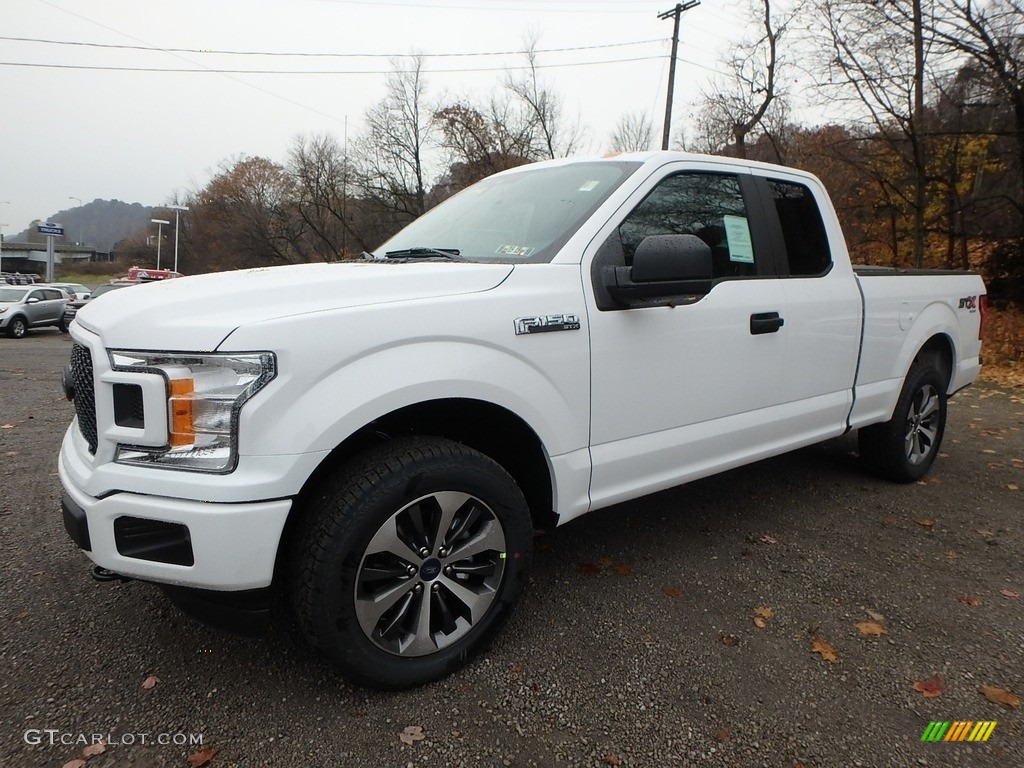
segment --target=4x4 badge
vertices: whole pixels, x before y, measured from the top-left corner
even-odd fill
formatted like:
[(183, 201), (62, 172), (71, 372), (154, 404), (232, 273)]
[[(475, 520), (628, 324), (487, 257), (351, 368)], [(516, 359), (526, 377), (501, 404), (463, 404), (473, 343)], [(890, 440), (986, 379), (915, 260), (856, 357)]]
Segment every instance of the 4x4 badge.
[(515, 334), (519, 335), (557, 331), (578, 330), (582, 327), (579, 318), (576, 314), (552, 314), (554, 315), (521, 317), (515, 320)]

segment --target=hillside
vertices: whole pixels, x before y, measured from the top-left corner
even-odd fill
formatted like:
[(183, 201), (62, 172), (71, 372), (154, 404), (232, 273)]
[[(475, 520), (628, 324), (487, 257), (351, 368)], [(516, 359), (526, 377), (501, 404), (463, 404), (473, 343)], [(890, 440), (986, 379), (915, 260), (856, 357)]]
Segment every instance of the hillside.
[[(127, 203), (117, 200), (105, 200), (97, 199), (82, 206), (63, 210), (54, 213), (46, 220), (61, 223), (65, 230), (65, 243), (71, 244), (79, 242), (102, 251), (110, 251), (118, 241), (147, 227), (154, 208), (136, 203)], [(43, 242), (46, 237), (36, 233), (35, 221), (28, 229), (15, 235), (11, 235), (6, 239), (27, 242)]]

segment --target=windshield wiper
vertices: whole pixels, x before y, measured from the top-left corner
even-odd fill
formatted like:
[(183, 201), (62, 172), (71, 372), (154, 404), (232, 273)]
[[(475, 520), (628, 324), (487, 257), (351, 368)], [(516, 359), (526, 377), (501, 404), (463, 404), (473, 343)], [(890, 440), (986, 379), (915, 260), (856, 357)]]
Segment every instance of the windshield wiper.
[(441, 258), (459, 261), (460, 250), (456, 248), (416, 247), (385, 252), (385, 256), (389, 258)]

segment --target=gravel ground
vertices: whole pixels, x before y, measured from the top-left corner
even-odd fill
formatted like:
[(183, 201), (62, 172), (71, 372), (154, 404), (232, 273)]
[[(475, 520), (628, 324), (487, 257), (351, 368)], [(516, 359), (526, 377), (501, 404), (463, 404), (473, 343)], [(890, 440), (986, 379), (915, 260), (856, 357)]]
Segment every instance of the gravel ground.
[[(63, 533), (55, 458), (73, 409), (59, 393), (58, 372), (68, 357), (68, 337), (46, 329), (19, 341), (0, 338), (0, 544), (7, 553), (0, 582), (0, 767), (61, 766), (82, 756), (83, 742), (98, 733), (112, 743), (87, 766), (189, 766), (201, 748), (180, 741), (199, 738), (217, 752), (210, 766), (773, 766), (1024, 766), (1022, 710), (990, 701), (978, 691), (984, 684), (1024, 695), (1024, 491), (1024, 391), (976, 386), (952, 400), (944, 453), (925, 482), (902, 487), (869, 478), (858, 468), (851, 436), (598, 512), (539, 537), (531, 586), (508, 627), (484, 657), (444, 681), (408, 693), (380, 694), (351, 687), (283, 633), (262, 640), (240, 639), (205, 628), (182, 615), (150, 584), (94, 584), (85, 558)], [(920, 735), (931, 720), (998, 721), (986, 743), (920, 743)], [(926, 697), (912, 686), (938, 675), (946, 686), (940, 696)], [(874, 621), (886, 634), (864, 636), (855, 624)], [(424, 738), (406, 746), (398, 736), (410, 725)], [(152, 674), (160, 679), (150, 690), (142, 684)]]

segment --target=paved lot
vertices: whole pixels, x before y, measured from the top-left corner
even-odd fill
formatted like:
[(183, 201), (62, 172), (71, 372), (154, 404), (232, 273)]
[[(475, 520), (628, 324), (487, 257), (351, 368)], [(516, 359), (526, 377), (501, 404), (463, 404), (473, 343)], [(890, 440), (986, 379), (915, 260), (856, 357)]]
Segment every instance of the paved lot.
[[(977, 386), (953, 400), (944, 454), (927, 482), (898, 487), (862, 475), (849, 437), (600, 512), (540, 537), (531, 588), (512, 621), (486, 656), (445, 681), (408, 693), (380, 694), (352, 688), (282, 633), (264, 640), (241, 640), (202, 627), (177, 612), (152, 585), (99, 585), (88, 579), (87, 561), (62, 532), (55, 456), (73, 410), (59, 392), (57, 374), (68, 356), (68, 337), (46, 329), (19, 341), (0, 339), (0, 541), (5, 555), (0, 582), (0, 767), (62, 766), (83, 753), (79, 738), (99, 734), (114, 741), (87, 766), (188, 766), (199, 746), (152, 743), (196, 738), (218, 751), (210, 766), (773, 766), (1024, 766), (1023, 710), (991, 702), (978, 691), (983, 684), (1024, 696), (1024, 499), (1024, 438), (1024, 393)], [(987, 743), (919, 743), (931, 720), (997, 721)], [(940, 696), (927, 697), (912, 686), (938, 675), (945, 685)], [(424, 738), (406, 746), (398, 736), (408, 726), (421, 726)], [(863, 635), (855, 624), (867, 620), (884, 629), (884, 636)], [(160, 679), (150, 690), (142, 684), (152, 674)]]

